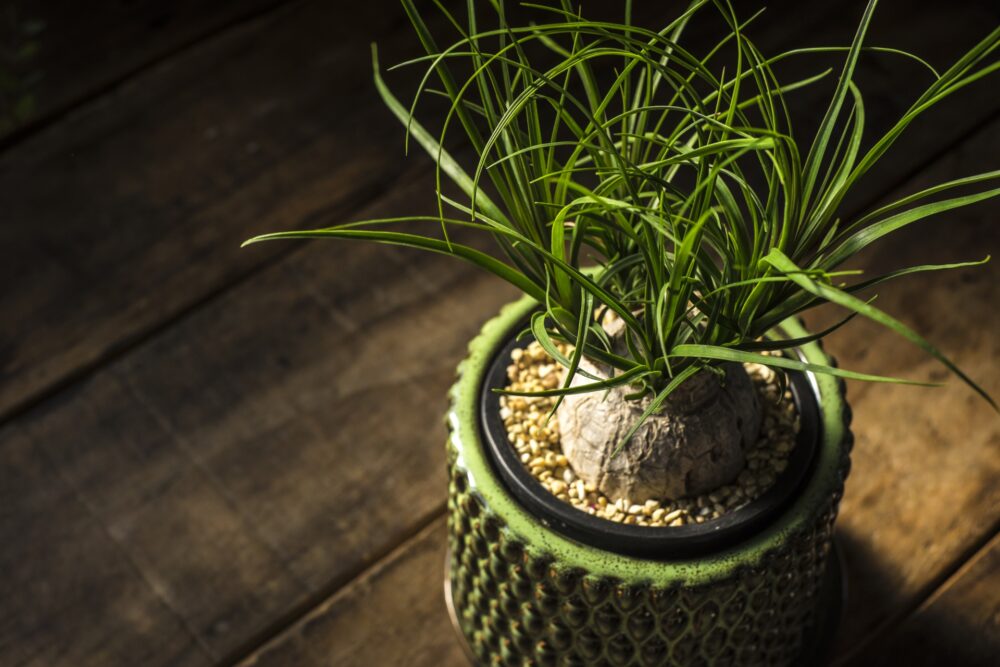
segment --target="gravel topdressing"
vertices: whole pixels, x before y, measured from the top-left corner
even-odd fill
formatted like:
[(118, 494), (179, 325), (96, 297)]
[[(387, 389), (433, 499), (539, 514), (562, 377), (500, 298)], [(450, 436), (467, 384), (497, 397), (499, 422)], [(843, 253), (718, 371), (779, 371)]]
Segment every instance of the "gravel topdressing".
[[(547, 421), (547, 417), (555, 402), (555, 398), (500, 396), (500, 413), (510, 441), (526, 468), (553, 495), (581, 511), (616, 522), (646, 526), (678, 526), (709, 521), (746, 504), (763, 494), (786, 468), (799, 428), (798, 414), (790, 390), (782, 393), (777, 377), (770, 368), (756, 364), (744, 364), (759, 395), (764, 415), (759, 440), (746, 454), (747, 465), (734, 482), (707, 494), (690, 498), (651, 500), (633, 503), (629, 498), (609, 498), (576, 476), (561, 450), (558, 421), (554, 416)], [(560, 387), (565, 371), (535, 341), (526, 348), (513, 350), (507, 371), (509, 383), (506, 388), (515, 391), (535, 391)]]

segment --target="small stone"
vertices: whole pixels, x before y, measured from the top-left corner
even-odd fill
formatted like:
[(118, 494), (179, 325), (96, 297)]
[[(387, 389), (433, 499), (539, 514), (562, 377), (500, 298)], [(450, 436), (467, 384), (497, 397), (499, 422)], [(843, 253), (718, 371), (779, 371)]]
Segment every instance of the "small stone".
[[(529, 470), (555, 497), (588, 514), (634, 525), (675, 526), (705, 522), (743, 505), (764, 493), (787, 468), (789, 455), (795, 446), (795, 434), (800, 428), (800, 420), (789, 392), (779, 392), (776, 375), (769, 367), (747, 363), (745, 367), (762, 399), (764, 410), (761, 438), (746, 452), (747, 466), (735, 481), (700, 497), (665, 501), (648, 500), (641, 504), (633, 503), (627, 498), (608, 499), (591, 484), (576, 476), (560, 447), (558, 421), (549, 418), (556, 401), (550, 397), (504, 396), (500, 398), (500, 417), (520, 460)], [(510, 380), (509, 389), (516, 391), (534, 391), (558, 386), (565, 378), (565, 372), (536, 341), (523, 348), (512, 351), (507, 373)], [(572, 347), (557, 343), (562, 354), (571, 354)]]
[(673, 522), (680, 518), (684, 512), (680, 509), (676, 509), (662, 516), (662, 521), (669, 525), (673, 525)]

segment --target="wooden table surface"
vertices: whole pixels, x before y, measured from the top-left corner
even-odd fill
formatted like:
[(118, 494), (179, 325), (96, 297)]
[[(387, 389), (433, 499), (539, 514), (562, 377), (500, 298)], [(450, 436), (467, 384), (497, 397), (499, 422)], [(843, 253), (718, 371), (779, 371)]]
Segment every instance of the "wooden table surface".
[[(388, 63), (414, 52), (415, 40), (397, 3), (256, 2), (21, 3), (4, 29), (37, 44), (15, 67), (26, 112), (3, 125), (0, 150), (0, 665), (13, 667), (174, 666), (463, 665), (443, 603), (445, 393), (469, 338), (514, 292), (493, 279), (446, 258), (399, 249), (331, 243), (266, 244), (240, 250), (239, 242), (255, 233), (430, 209), (433, 172), (425, 156), (402, 157), (402, 133), (370, 85), (367, 44), (377, 39)], [(919, 351), (873, 325), (856, 321), (826, 343), (846, 368), (948, 382), (940, 389), (850, 385), (858, 444), (838, 532), (846, 557), (850, 597), (837, 642), (835, 662), (846, 665), (992, 665), (1000, 651), (1000, 417)], [(995, 75), (916, 123), (848, 205), (847, 213), (934, 182), (1000, 167), (1000, 81)], [(879, 306), (915, 326), (999, 398), (1000, 271), (994, 261), (983, 268), (914, 276), (881, 291)], [(873, 42), (913, 49), (941, 67), (1000, 22), (1000, 6), (991, 1), (938, 3), (885, 0), (872, 27)], [(872, 273), (917, 263), (977, 259), (1000, 250), (1000, 206), (989, 203), (920, 224), (855, 262)], [(762, 22), (756, 40), (770, 48), (847, 42), (862, 7), (855, 1), (774, 7)], [(868, 56), (861, 63), (870, 126), (885, 128), (929, 80), (916, 69)], [(806, 317), (813, 328), (833, 321), (833, 311)], [(804, 100), (818, 115), (824, 106), (819, 91)]]

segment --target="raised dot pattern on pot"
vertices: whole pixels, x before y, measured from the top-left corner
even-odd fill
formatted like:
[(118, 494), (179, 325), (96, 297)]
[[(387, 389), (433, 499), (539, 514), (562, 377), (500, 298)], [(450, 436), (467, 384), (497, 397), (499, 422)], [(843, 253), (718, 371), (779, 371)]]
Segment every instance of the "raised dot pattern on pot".
[(566, 568), (548, 555), (525, 544), (470, 490), (467, 476), (450, 455), (449, 538), (452, 594), (458, 620), (474, 654), (483, 665), (666, 665), (790, 665), (800, 650), (804, 631), (812, 618), (830, 544), (839, 492), (809, 530), (791, 536), (782, 548), (769, 552), (759, 568), (741, 568), (735, 576), (699, 588), (661, 587), (600, 577), (578, 568)]

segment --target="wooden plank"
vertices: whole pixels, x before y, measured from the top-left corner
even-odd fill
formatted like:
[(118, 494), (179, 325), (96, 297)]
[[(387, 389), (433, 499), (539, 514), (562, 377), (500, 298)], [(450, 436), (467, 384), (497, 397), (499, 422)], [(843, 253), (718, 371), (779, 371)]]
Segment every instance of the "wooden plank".
[[(857, 321), (829, 338), (827, 345), (844, 367), (947, 384), (938, 390), (851, 383), (848, 393), (854, 410), (857, 439), (853, 470), (845, 495), (840, 533), (847, 552), (851, 597), (842, 632), (842, 650), (850, 650), (928, 594), (961, 555), (980, 543), (1000, 518), (1000, 459), (996, 455), (1000, 423), (988, 405), (925, 353), (868, 321)], [(879, 288), (878, 306), (921, 332), (995, 397), (1000, 396), (1000, 350), (995, 332), (1000, 326), (1000, 313), (990, 305), (1000, 302), (1000, 266), (994, 261), (982, 268), (915, 275)], [(854, 263), (873, 275), (904, 266), (978, 259), (1000, 252), (1000, 239), (995, 228), (998, 204), (991, 202), (926, 221), (901, 232), (895, 240), (873, 248)], [(908, 192), (995, 166), (1000, 144), (1000, 122), (994, 122), (905, 186)], [(834, 322), (837, 314), (827, 311), (806, 321), (817, 329)]]
[(439, 519), (399, 550), (313, 610), (277, 641), (264, 646), (254, 655), (239, 663), (240, 667), (320, 667), (326, 665), (349, 667), (375, 665), (430, 665), (465, 667), (468, 663), (449, 621), (442, 592), (444, 569), (445, 521)]
[[(0, 243), (7, 259), (0, 266), (0, 318), (7, 324), (0, 333), (0, 419), (22, 409), (128, 347), (180, 313), (274, 258), (280, 249), (270, 246), (238, 250), (238, 242), (255, 231), (324, 224), (388, 186), (401, 168), (399, 127), (377, 100), (369, 80), (367, 42), (382, 35), (383, 60), (390, 64), (415, 45), (400, 13), (386, 11), (377, 3), (360, 3), (348, 22), (339, 19), (336, 3), (313, 3), (258, 20), (187, 52), (127, 83), (0, 157), (0, 212), (18, 224), (0, 224)], [(994, 23), (996, 8), (987, 2), (970, 2), (961, 13), (935, 2), (919, 7), (884, 4), (873, 27), (873, 41), (916, 49), (940, 66), (955, 56), (969, 40)], [(974, 86), (955, 104), (915, 125), (905, 138), (897, 158), (880, 166), (878, 176), (861, 189), (868, 197), (968, 131), (1000, 104), (987, 86)], [(763, 44), (847, 42), (861, 5), (857, 2), (827, 6), (801, 18), (793, 34), (778, 20), (763, 21), (753, 34)], [(920, 75), (898, 77), (877, 57), (863, 60), (871, 126), (883, 126), (926, 80)], [(799, 99), (809, 108), (823, 108), (819, 89)]]
[(404, 165), (400, 124), (382, 106), (370, 81), (369, 41), (380, 39), (388, 63), (419, 47), (393, 38), (406, 19), (369, 2), (352, 9), (352, 21), (344, 21), (335, 2), (292, 7), (227, 32), (221, 38), (189, 50), (106, 95), (0, 156), (0, 243), (6, 258), (0, 265), (0, 320), (0, 418), (31, 403), (50, 389), (96, 365), (164, 322), (282, 253), (281, 245), (240, 249), (238, 244), (252, 232), (324, 224), (389, 187)]
[[(883, 624), (912, 608), (961, 557), (984, 538), (1000, 518), (1000, 463), (994, 453), (1000, 430), (992, 410), (966, 388), (953, 382), (937, 390), (863, 385), (850, 391), (858, 442), (840, 525), (841, 541), (847, 546), (851, 596), (837, 652), (844, 655), (869, 641)], [(436, 644), (451, 633), (440, 607), (439, 559), (443, 558), (444, 536), (433, 532), (407, 544), (386, 568), (392, 575), (366, 577), (342, 597), (334, 596), (245, 663), (272, 666), (321, 663), (336, 654), (335, 664), (378, 664), (382, 657), (401, 654), (413, 643), (433, 642), (434, 650), (418, 651), (408, 665), (459, 664), (457, 649)], [(1000, 319), (995, 309), (979, 314), (975, 326), (958, 327), (970, 306), (1000, 302), (1000, 277), (994, 263), (989, 268), (938, 275), (921, 274), (883, 291), (878, 304), (927, 332), (960, 364), (970, 370), (995, 395), (1000, 394), (995, 331)], [(992, 230), (994, 209), (983, 206), (917, 228), (879, 251), (864, 256), (859, 265), (874, 273), (916, 261), (949, 261), (959, 256), (982, 255), (998, 242)], [(858, 322), (841, 331), (827, 346), (848, 367), (925, 379), (943, 379), (939, 368), (880, 328)], [(907, 193), (928, 182), (950, 178), (988, 164), (1000, 146), (1000, 120), (962, 144), (904, 188)], [(381, 619), (375, 628), (359, 622), (346, 630), (362, 596), (369, 602), (364, 616)], [(419, 605), (394, 605), (395, 588), (404, 589), (406, 599), (426, 599)], [(808, 318), (816, 327), (831, 320), (832, 314)], [(425, 616), (440, 615), (432, 631)]]
[[(172, 601), (142, 576), (127, 554), (38, 446), (23, 431), (7, 428), (0, 447), (0, 469), (4, 472), (0, 489), (0, 572), (0, 663), (17, 667), (46, 667), (57, 664), (96, 667), (112, 664), (140, 664), (154, 667), (178, 665), (210, 665), (209, 656), (172, 608)], [(111, 634), (98, 631), (107, 618), (115, 618), (119, 632)]]
[(1000, 536), (997, 536), (972, 559), (914, 614), (888, 635), (878, 639), (849, 664), (876, 667), (898, 665), (913, 667), (936, 667), (940, 665), (960, 665), (964, 667), (994, 667), (1000, 654)]
[(205, 3), (193, 0), (140, 2), (70, 3), (45, 0), (30, 2), (16, 0), (5, 4), (3, 16), (0, 20), (0, 42), (5, 46), (0, 61), (0, 72), (6, 76), (0, 95), (0, 145), (7, 143), (15, 136), (63, 112), (154, 62), (213, 33), (260, 13), (279, 3), (275, 0), (226, 1)]
[[(339, 587), (441, 511), (445, 477), (439, 453), (446, 434), (441, 419), (454, 368), (478, 325), (514, 294), (468, 267), (439, 256), (371, 246), (317, 245), (260, 274), (70, 391), (17, 419), (16, 426), (39, 448), (148, 586), (147, 596), (161, 597), (213, 663), (227, 664), (273, 633), (273, 627)], [(5, 614), (35, 621), (25, 631), (0, 625), (0, 662), (79, 636), (96, 645), (113, 637), (133, 637), (119, 655), (103, 664), (137, 665), (133, 631), (111, 606), (94, 610), (86, 627), (64, 624), (47, 627), (48, 619), (60, 618), (60, 601), (33, 594), (33, 580), (16, 572), (4, 600)], [(44, 560), (31, 572), (55, 590), (77, 584), (100, 590), (104, 569), (69, 570)], [(433, 182), (429, 172), (409, 180), (366, 215), (402, 215)], [(0, 538), (0, 544), (10, 545), (37, 515), (15, 511)], [(59, 533), (38, 535), (36, 548), (60, 553), (69, 548)], [(88, 653), (50, 656), (49, 665), (77, 665)], [(10, 426), (0, 432), (0, 450), (15, 437)], [(190, 656), (181, 656), (176, 665), (199, 664)]]

